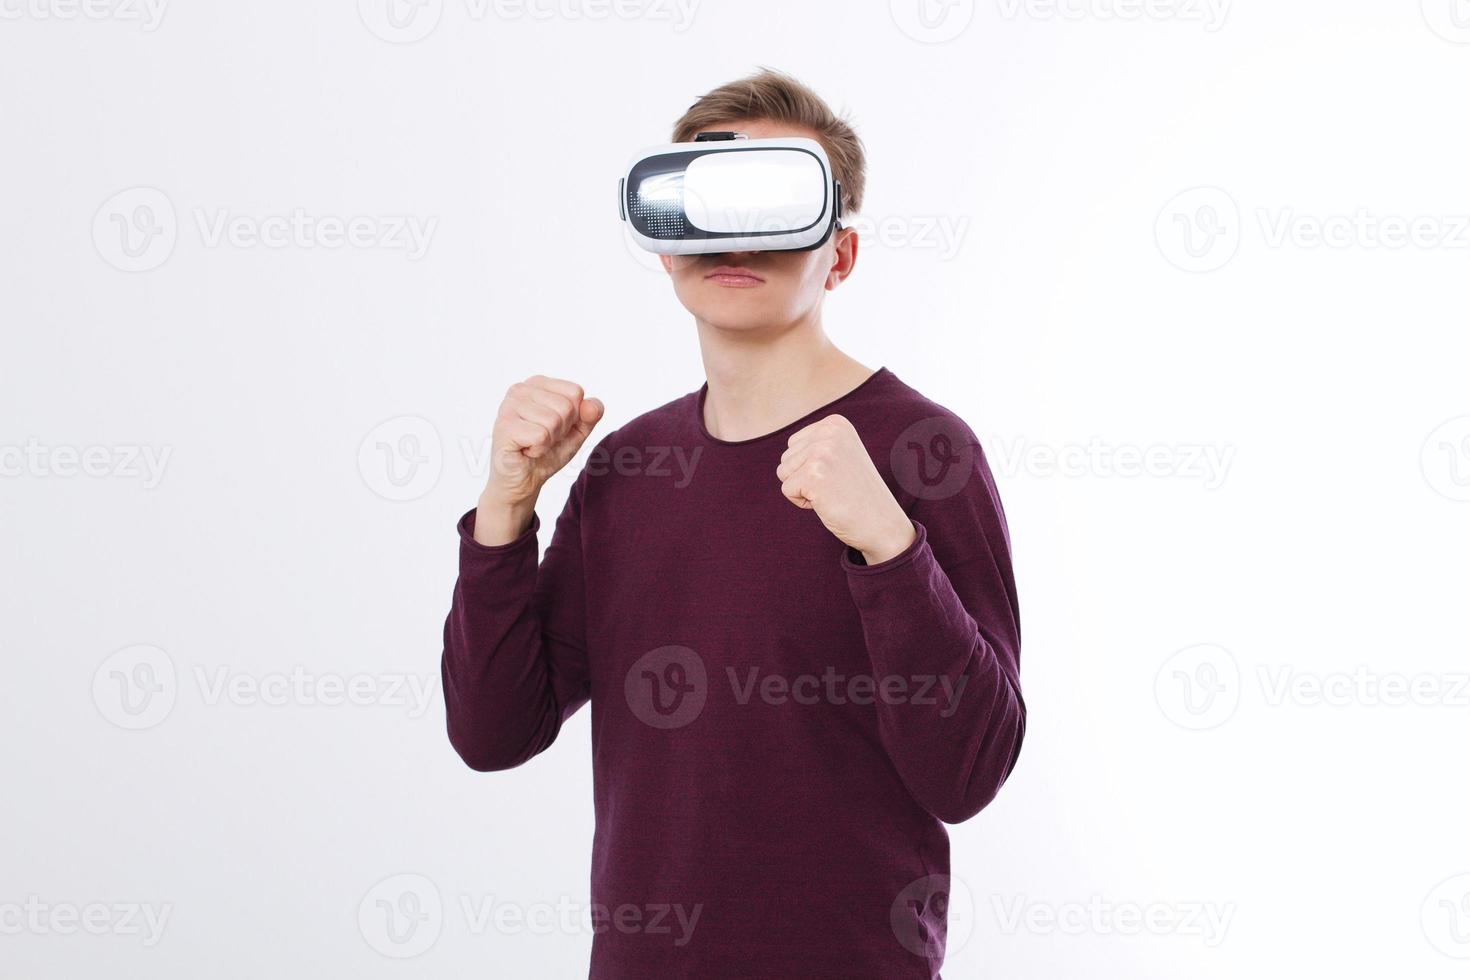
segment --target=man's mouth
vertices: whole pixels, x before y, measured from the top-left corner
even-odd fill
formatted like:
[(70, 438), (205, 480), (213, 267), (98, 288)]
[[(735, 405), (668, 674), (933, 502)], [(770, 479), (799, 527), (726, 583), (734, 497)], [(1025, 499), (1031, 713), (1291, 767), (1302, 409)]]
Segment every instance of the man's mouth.
[(762, 284), (765, 280), (747, 268), (730, 266), (720, 266), (708, 273), (705, 278), (721, 285), (737, 287), (749, 287)]

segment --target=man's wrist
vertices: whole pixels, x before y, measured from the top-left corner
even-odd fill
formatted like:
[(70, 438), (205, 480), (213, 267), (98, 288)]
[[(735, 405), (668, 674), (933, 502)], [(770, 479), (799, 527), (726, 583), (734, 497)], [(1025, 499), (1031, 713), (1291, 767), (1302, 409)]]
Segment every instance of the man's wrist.
[(894, 529), (886, 534), (876, 543), (859, 549), (867, 566), (876, 565), (900, 555), (911, 546), (917, 535), (912, 521), (904, 513), (901, 524), (895, 523)]
[(483, 493), (477, 504), (474, 528), (474, 540), (481, 545), (492, 547), (511, 543), (521, 536), (531, 526), (535, 511), (535, 499), (513, 503), (500, 501)]

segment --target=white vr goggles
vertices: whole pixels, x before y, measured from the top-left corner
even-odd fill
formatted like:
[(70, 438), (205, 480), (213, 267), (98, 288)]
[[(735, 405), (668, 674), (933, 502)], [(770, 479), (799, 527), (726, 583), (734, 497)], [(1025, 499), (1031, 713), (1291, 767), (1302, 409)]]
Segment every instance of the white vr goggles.
[(662, 254), (701, 254), (736, 251), (807, 251), (821, 246), (842, 224), (842, 185), (834, 178), (828, 158), (819, 141), (801, 137), (749, 139), (745, 134), (723, 131), (700, 133), (693, 142), (666, 144), (645, 149), (634, 157), (619, 184), (619, 212), (635, 242), (646, 251)]

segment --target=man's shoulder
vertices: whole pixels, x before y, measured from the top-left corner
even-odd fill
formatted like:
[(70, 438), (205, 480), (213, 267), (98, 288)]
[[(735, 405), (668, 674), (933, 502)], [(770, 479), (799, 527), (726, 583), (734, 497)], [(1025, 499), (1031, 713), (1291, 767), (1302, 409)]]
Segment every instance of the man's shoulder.
[(886, 369), (879, 369), (882, 383), (873, 386), (851, 405), (850, 412), (837, 412), (848, 417), (871, 448), (873, 444), (891, 445), (905, 438), (941, 434), (948, 438), (973, 444), (978, 442), (973, 430), (959, 414), (922, 393)]
[[(876, 466), (906, 510), (923, 500), (932, 514), (958, 505), (961, 512), (967, 507), (962, 489), (984, 486), (994, 493), (983, 451), (971, 426), (956, 412), (891, 375), (854, 404), (851, 420)], [(971, 483), (978, 472), (981, 483)]]

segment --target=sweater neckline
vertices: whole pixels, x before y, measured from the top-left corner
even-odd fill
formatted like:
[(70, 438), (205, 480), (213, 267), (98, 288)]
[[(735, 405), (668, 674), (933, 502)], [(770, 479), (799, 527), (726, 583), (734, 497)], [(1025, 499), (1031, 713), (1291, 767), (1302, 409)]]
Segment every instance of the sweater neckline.
[(708, 390), (708, 382), (703, 383), (697, 392), (694, 401), (695, 424), (698, 432), (703, 439), (716, 445), (732, 447), (751, 446), (788, 434), (798, 428), (834, 411), (837, 407), (853, 398), (871, 386), (881, 378), (891, 378), (892, 374), (886, 366), (880, 366), (865, 379), (847, 392), (773, 431), (761, 435), (739, 440), (727, 440), (716, 437), (709, 432), (704, 421), (704, 406)]

